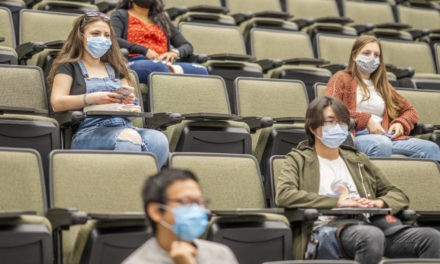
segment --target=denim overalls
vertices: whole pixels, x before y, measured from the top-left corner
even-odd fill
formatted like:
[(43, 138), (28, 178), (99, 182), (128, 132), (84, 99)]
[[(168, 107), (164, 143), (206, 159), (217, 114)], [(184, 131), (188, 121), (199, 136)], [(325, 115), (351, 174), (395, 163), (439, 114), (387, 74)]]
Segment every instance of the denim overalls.
[[(159, 131), (150, 129), (138, 128), (133, 126), (129, 119), (120, 117), (111, 117), (109, 118), (86, 118), (80, 125), (72, 140), (72, 149), (87, 149), (110, 150), (125, 151), (150, 152), (156, 155), (160, 166), (164, 164), (168, 156), (168, 141), (165, 135)], [(87, 70), (82, 61), (77, 62), (81, 69), (86, 85), (86, 92), (90, 93), (102, 91), (114, 92), (117, 88), (121, 86), (121, 81), (115, 78), (115, 73), (113, 68), (107, 62), (105, 65), (109, 77), (99, 78), (89, 78)], [(133, 142), (133, 141), (117, 139), (119, 135), (125, 128), (131, 128), (138, 132), (142, 141), (141, 145)]]

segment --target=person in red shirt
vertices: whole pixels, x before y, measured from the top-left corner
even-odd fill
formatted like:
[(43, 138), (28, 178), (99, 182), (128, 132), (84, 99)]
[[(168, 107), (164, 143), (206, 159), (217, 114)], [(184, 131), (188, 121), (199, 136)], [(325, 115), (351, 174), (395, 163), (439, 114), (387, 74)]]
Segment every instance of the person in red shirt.
[(140, 82), (148, 84), (148, 78), (151, 72), (169, 72), (193, 74), (209, 74), (204, 66), (194, 63), (175, 62), (179, 59), (184, 60), (190, 57), (193, 52), (193, 47), (170, 21), (164, 12), (164, 5), (162, 0), (122, 0), (118, 5), (116, 11), (112, 13), (111, 18), (112, 25), (120, 47), (128, 50), (129, 54), (129, 67), (137, 73), (139, 78)]

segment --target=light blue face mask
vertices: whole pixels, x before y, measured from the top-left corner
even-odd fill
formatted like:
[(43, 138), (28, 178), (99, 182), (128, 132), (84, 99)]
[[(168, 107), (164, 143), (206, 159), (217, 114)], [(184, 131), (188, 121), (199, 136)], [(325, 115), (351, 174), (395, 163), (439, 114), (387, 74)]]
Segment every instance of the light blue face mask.
[(330, 148), (338, 148), (346, 139), (348, 135), (348, 125), (343, 125), (338, 124), (334, 125), (322, 126), (322, 138), (317, 136), (316, 137), (320, 139), (324, 145)]
[(172, 226), (162, 220), (161, 224), (171, 230), (182, 240), (188, 241), (192, 241), (203, 234), (207, 226), (208, 222), (207, 210), (203, 207), (199, 205), (195, 204), (185, 205), (173, 208), (172, 210), (175, 224)]
[(377, 57), (372, 57), (359, 54), (355, 59), (356, 64), (362, 72), (369, 74), (373, 73), (379, 66), (380, 64), (380, 59)]
[(99, 58), (103, 56), (110, 48), (112, 44), (111, 40), (107, 38), (103, 37), (88, 37), (87, 40), (87, 49), (91, 55), (95, 58)]

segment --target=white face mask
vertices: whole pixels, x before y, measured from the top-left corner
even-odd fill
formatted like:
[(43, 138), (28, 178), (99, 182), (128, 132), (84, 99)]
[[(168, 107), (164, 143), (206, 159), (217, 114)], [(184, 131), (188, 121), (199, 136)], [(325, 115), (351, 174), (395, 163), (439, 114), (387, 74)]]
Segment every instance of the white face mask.
[(374, 72), (379, 66), (380, 65), (380, 61), (379, 57), (371, 57), (360, 54), (356, 56), (355, 61), (356, 64), (361, 71), (365, 73), (370, 74)]

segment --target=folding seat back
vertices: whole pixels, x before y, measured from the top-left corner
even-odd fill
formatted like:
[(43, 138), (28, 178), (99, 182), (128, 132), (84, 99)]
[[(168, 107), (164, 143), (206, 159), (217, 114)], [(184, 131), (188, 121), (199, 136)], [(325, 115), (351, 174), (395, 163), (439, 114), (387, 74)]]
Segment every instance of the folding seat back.
[(231, 14), (240, 13), (255, 13), (269, 11), (275, 11), (280, 12), (282, 11), (280, 3), (278, 0), (227, 0), (227, 7), (229, 10)]
[(205, 113), (226, 114), (231, 114), (227, 98), (223, 80), (219, 77), (215, 76), (180, 75), (172, 74), (152, 73), (150, 80), (151, 86), (149, 95), (150, 101), (150, 109), (154, 112), (173, 112), (185, 114), (205, 112)]
[[(259, 60), (268, 59), (277, 59), (282, 60), (284, 64), (280, 67), (275, 68), (268, 71), (267, 76), (272, 78), (291, 79), (298, 79), (304, 82), (306, 86), (309, 99), (314, 99), (313, 84), (317, 82), (327, 82), (331, 76), (331, 72), (326, 69), (316, 67), (316, 65), (322, 64), (322, 62), (314, 58), (313, 50), (310, 38), (306, 33), (302, 32), (283, 31), (279, 30), (272, 30), (255, 28), (251, 30), (250, 42), (251, 40), (251, 54)], [(270, 43), (271, 48), (267, 48), (268, 43)]]
[(438, 10), (425, 8), (410, 7), (402, 5), (398, 5), (397, 7), (399, 22), (408, 24), (417, 29), (431, 29), (431, 30), (440, 28), (440, 14)]
[[(253, 153), (260, 162), (260, 166), (263, 176), (266, 193), (270, 194), (268, 162), (272, 155), (282, 155), (286, 154), (300, 142), (306, 138), (304, 127), (304, 118), (309, 101), (305, 87), (301, 81), (293, 80), (261, 79), (239, 78), (236, 81), (236, 95), (239, 115), (244, 117), (253, 116), (271, 117), (275, 122), (273, 126), (257, 130), (252, 136), (253, 142)], [(272, 206), (274, 202), (270, 199)], [(266, 198), (271, 198), (269, 194)]]
[(224, 154), (203, 153), (180, 153), (175, 153), (171, 154), (169, 164), (170, 168), (188, 169), (195, 173), (199, 179), (202, 192), (210, 201), (209, 210), (227, 210), (237, 208), (245, 209), (246, 208), (266, 208), (262, 187), (261, 177), (259, 170), (258, 163), (254, 157), (250, 155)]
[[(317, 57), (323, 59), (330, 61), (331, 64), (335, 66), (334, 70), (332, 69), (333, 74), (337, 71), (345, 68), (348, 62), (352, 47), (357, 37), (353, 36), (348, 36), (325, 34), (317, 34), (315, 40), (316, 38), (316, 47)], [(341, 65), (338, 68), (337, 65)]]
[(168, 0), (164, 1), (166, 10), (169, 16), (175, 23), (177, 25), (182, 22), (188, 22), (208, 24), (225, 25), (236, 25), (234, 18), (228, 14), (228, 10), (222, 5), (222, 0), (210, 0), (206, 1), (200, 0)]
[[(242, 34), (239, 27), (189, 23), (180, 23), (179, 27), (182, 33), (189, 42), (193, 45), (195, 54), (205, 54), (210, 58), (205, 64), (208, 70), (211, 75), (219, 75), (223, 77), (225, 81), (228, 90), (229, 100), (233, 113), (236, 113), (236, 107), (233, 100), (234, 96), (233, 82), (238, 76), (253, 77), (263, 77), (262, 70), (258, 64), (252, 62), (252, 58), (246, 54), (246, 50)], [(217, 44), (222, 42), (222, 46)]]
[(44, 171), (47, 178), (48, 176), (48, 156), (51, 150), (61, 148), (60, 130), (58, 123), (55, 119), (49, 117), (48, 105), (43, 74), (40, 68), (33, 66), (18, 66), (2, 65), (0, 68), (0, 88), (2, 95), (0, 98), (0, 108), (2, 113), (0, 116), (0, 146), (28, 148), (36, 149), (41, 155)]
[(165, 8), (178, 7), (189, 7), (205, 5), (206, 6), (216, 6), (221, 7), (221, 3), (220, 0), (164, 0)]
[(231, 121), (236, 118), (231, 113), (227, 92), (224, 81), (221, 77), (217, 76), (184, 75), (157, 73), (152, 73), (150, 77), (149, 107), (151, 112), (156, 113), (170, 112), (181, 114), (187, 119), (176, 125), (168, 126), (164, 132), (167, 134), (170, 144), (170, 151), (212, 152), (237, 153), (251, 153), (251, 139), (249, 133), (249, 127), (243, 122)]
[(38, 3), (33, 6), (33, 9), (37, 10), (41, 10), (57, 12), (68, 13), (82, 14), (88, 11), (99, 11), (98, 7), (96, 5), (88, 3), (76, 1), (66, 1), (60, 0), (62, 1), (54, 0), (42, 0), (44, 1)]
[(327, 84), (323, 83), (316, 83), (315, 86), (315, 91), (316, 97), (323, 96), (325, 96), (326, 88), (327, 88)]
[(10, 10), (12, 17), (13, 25), (15, 33), (15, 37), (16, 41), (18, 39), (19, 25), (19, 11), (26, 8), (26, 3), (22, 0), (3, 0), (1, 1), (0, 2), (0, 7), (4, 7)]
[(246, 42), (246, 47), (249, 54), (250, 52), (249, 33), (251, 29), (256, 27), (261, 28), (280, 29), (298, 31), (298, 26), (294, 23), (286, 20), (291, 16), (283, 10), (281, 4), (282, 1), (274, 0), (227, 0), (226, 5), (232, 15), (233, 15), (240, 27)]
[(0, 6), (0, 23), (3, 27), (0, 27), (0, 37), (2, 37), (5, 39), (2, 41), (0, 41), (0, 46), (10, 47), (11, 48), (15, 48), (16, 44), (15, 35), (15, 31), (13, 26), (12, 15), (9, 9)]
[(307, 94), (303, 83), (297, 80), (260, 79), (252, 78), (240, 78), (236, 80), (237, 98), (239, 105), (238, 109), (241, 116), (267, 116), (275, 118), (298, 117), (304, 117), (305, 115), (308, 104)]
[(430, 124), (435, 125), (440, 127), (440, 119), (439, 112), (438, 108), (433, 106), (437, 106), (440, 101), (440, 91), (423, 90), (411, 89), (399, 89), (398, 93), (408, 100), (416, 109), (419, 116), (419, 122), (425, 124)]
[(317, 33), (328, 33), (342, 35), (356, 36), (357, 32), (355, 28), (345, 25), (353, 20), (344, 17), (340, 17), (340, 13), (338, 5), (339, 1), (333, 0), (314, 0), (310, 1), (306, 0), (286, 0), (287, 11), (294, 16), (293, 21), (299, 24), (301, 30), (308, 33), (313, 43)]
[[(251, 49), (252, 55), (256, 57), (258, 60), (265, 59), (283, 59), (281, 60), (296, 58), (314, 58), (313, 51), (309, 36), (302, 32), (291, 32), (271, 30), (261, 29), (256, 28), (251, 30)], [(270, 48), (267, 47), (268, 43), (270, 43)]]
[(439, 112), (437, 107), (432, 107), (438, 105), (440, 98), (440, 91), (436, 90), (410, 89), (399, 89), (399, 93), (409, 101), (416, 109), (419, 116), (418, 124), (428, 124), (433, 125), (433, 132), (425, 133), (428, 131), (422, 131), (418, 133), (417, 137), (428, 139), (434, 141), (440, 145), (440, 119)]
[[(191, 170), (198, 176), (203, 194), (212, 201), (210, 208), (215, 215), (211, 220), (206, 235), (208, 239), (228, 245), (238, 258), (239, 263), (260, 263), (265, 261), (291, 259), (291, 233), (287, 219), (281, 215), (265, 213), (265, 201), (257, 159), (250, 155), (183, 153), (173, 153), (170, 157), (170, 167)], [(246, 213), (246, 210), (254, 209), (254, 213)], [(260, 208), (260, 212), (255, 211)]]
[[(32, 10), (24, 10), (20, 12), (21, 27), (20, 28), (19, 44), (33, 41), (48, 42), (52, 41), (65, 40), (72, 28), (74, 20), (79, 16), (78, 14), (64, 13), (46, 11)], [(41, 34), (42, 30), (44, 30), (44, 34)]]
[(369, 24), (375, 24), (390, 23), (395, 22), (392, 6), (388, 3), (384, 2), (360, 1), (344, 1), (344, 13), (346, 17), (352, 18), (354, 23)]
[(437, 202), (440, 198), (440, 194), (437, 189), (440, 188), (440, 167), (436, 161), (425, 159), (406, 159), (400, 158), (396, 159), (386, 158), (372, 159), (373, 164), (379, 168), (386, 176), (390, 181), (400, 187), (407, 195), (410, 201), (410, 208), (416, 211), (419, 216), (418, 221), (419, 225), (430, 225), (440, 229), (438, 222), (440, 218), (440, 204)]
[(29, 149), (7, 148), (0, 147), (0, 197), (0, 258), (2, 263), (12, 264), (15, 263), (53, 263), (53, 256), (51, 226), (49, 222), (44, 216), (47, 210), (46, 195), (43, 173), (40, 156), (36, 151)]
[(62, 247), (64, 263), (120, 263), (134, 250), (148, 239), (149, 231), (146, 225), (141, 195), (141, 189), (145, 180), (150, 176), (158, 172), (158, 164), (154, 155), (147, 153), (103, 151), (83, 151), (66, 150), (51, 152), (51, 172), (50, 195), (52, 208), (73, 208), (88, 213), (89, 219), (85, 224), (70, 227), (70, 229), (62, 232)]
[[(184, 22), (179, 24), (179, 28), (181, 32), (185, 37), (193, 46), (195, 54), (206, 54), (204, 55), (222, 54), (226, 53), (230, 54), (245, 55), (246, 51), (242, 35), (238, 27), (232, 26), (224, 26)], [(220, 43), (223, 45), (218, 45)]]
[(344, 1), (345, 16), (350, 18), (354, 21), (350, 25), (356, 28), (359, 34), (371, 34), (377, 37), (384, 38), (412, 40), (413, 36), (408, 31), (404, 30), (410, 27), (409, 25), (401, 23), (396, 23), (394, 13), (393, 6), (389, 3), (385, 1), (381, 2), (367, 1)]
[(2, 81), (1, 85), (2, 95), (0, 101), (2, 106), (15, 107), (20, 107), (24, 108), (27, 107), (37, 109), (46, 110), (47, 112), (48, 105), (46, 97), (46, 89), (43, 82), (43, 78), (41, 70), (37, 67), (33, 66), (8, 66), (0, 66), (0, 73)]
[(423, 73), (436, 74), (435, 62), (432, 55), (430, 46), (426, 43), (422, 42), (416, 42), (410, 41), (410, 42), (387, 40), (381, 40), (383, 50), (383, 54), (385, 62), (394, 64), (395, 66), (404, 67), (410, 67), (414, 68), (416, 77), (418, 73)]
[(42, 11), (26, 9), (20, 12), (20, 19), (19, 44), (30, 42), (41, 42), (45, 43), (52, 42), (58, 42), (58, 45), (52, 45), (47, 49), (34, 56), (29, 60), (28, 59), (27, 64), (40, 66), (44, 71), (46, 76), (50, 68), (50, 61), (57, 56), (57, 50), (61, 49), (63, 42), (67, 37), (73, 26), (73, 22), (78, 16), (77, 14), (61, 13), (56, 12)]
[(387, 40), (383, 39), (381, 41), (385, 63), (392, 64), (398, 67), (405, 68), (410, 67), (414, 69), (415, 73), (412, 79), (415, 83), (417, 88), (426, 89), (438, 89), (440, 82), (440, 74), (437, 74), (434, 60), (431, 49), (428, 43), (423, 42), (407, 41)]
[(0, 6), (0, 23), (3, 27), (0, 27), (0, 64), (18, 64), (17, 55), (15, 49), (16, 44), (15, 39), (14, 27), (12, 19), (12, 15), (9, 9)]
[(339, 17), (339, 12), (337, 2), (333, 0), (286, 0), (286, 6), (287, 12), (291, 14), (296, 18), (313, 18), (330, 17), (328, 16), (335, 17)]

